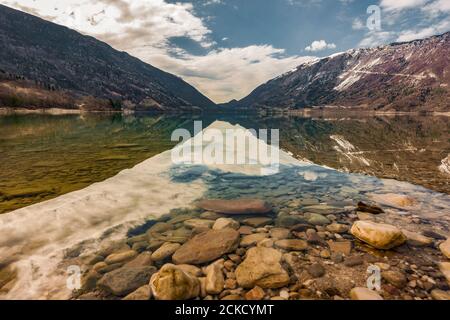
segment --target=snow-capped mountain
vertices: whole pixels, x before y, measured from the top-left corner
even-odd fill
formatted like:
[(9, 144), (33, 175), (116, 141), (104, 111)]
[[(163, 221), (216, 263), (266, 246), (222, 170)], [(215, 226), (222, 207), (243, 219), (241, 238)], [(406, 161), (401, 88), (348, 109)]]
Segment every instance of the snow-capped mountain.
[(398, 43), (367, 49), (354, 49), (327, 57), (310, 61), (299, 66), (294, 70), (267, 82), (254, 90), (251, 94), (234, 105), (242, 108), (291, 109), (297, 109), (321, 106), (332, 106), (363, 107), (377, 110), (420, 111), (450, 111), (450, 32), (441, 35), (405, 43)]

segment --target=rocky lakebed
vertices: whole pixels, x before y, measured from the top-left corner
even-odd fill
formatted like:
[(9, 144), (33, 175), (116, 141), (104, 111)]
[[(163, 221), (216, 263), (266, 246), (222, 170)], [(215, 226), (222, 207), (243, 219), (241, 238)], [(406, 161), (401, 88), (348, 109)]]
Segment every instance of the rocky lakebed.
[[(270, 203), (260, 199), (208, 200), (197, 201), (194, 208), (177, 209), (130, 232), (127, 238), (105, 244), (94, 254), (83, 257), (84, 269), (82, 288), (73, 293), (72, 299), (177, 300), (195, 299), (214, 300), (265, 300), (342, 299), (365, 300), (398, 299), (407, 300), (450, 300), (450, 242), (448, 238), (448, 224), (432, 225), (428, 219), (408, 213), (405, 209), (415, 205), (415, 198), (397, 194), (385, 194), (382, 201), (386, 205), (350, 200), (333, 200), (332, 194), (326, 204), (312, 197), (295, 198), (277, 203)], [(368, 270), (379, 270), (381, 284), (378, 291), (367, 289)], [(80, 260), (76, 257), (66, 260)], [(394, 214), (395, 209), (402, 214)], [(69, 257), (74, 252), (66, 252)]]
[[(280, 151), (280, 163), (276, 171), (264, 170), (262, 165), (201, 165), (171, 162), (171, 151), (166, 151), (120, 173), (113, 177), (80, 190), (0, 216), (0, 298), (13, 299), (146, 300), (302, 300), (319, 299), (342, 300), (450, 300), (450, 198), (448, 194), (436, 192), (410, 183), (359, 174), (351, 174), (296, 160), (286, 152)], [(69, 285), (76, 275), (67, 271), (77, 269), (80, 281), (73, 289)], [(210, 126), (223, 130), (235, 127), (227, 123), (217, 122)]]

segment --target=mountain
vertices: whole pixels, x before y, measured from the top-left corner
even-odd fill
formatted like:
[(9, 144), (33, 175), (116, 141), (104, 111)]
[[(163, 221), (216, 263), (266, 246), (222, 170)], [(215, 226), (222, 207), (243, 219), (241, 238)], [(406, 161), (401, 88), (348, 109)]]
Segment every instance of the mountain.
[(380, 47), (364, 49), (356, 49), (321, 59), (316, 59), (303, 64), (295, 69), (268, 82), (258, 87), (248, 96), (228, 107), (255, 109), (298, 109), (322, 106), (332, 106), (359, 107), (385, 111), (450, 111), (450, 32), (441, 35), (405, 43), (396, 43)]
[(119, 52), (105, 43), (67, 28), (19, 11), (0, 5), (0, 41), (2, 45), (0, 52), (0, 106), (25, 107), (47, 107), (52, 106), (72, 108), (122, 108), (170, 111), (184, 109), (204, 109), (215, 105), (214, 103), (180, 78), (160, 70), (124, 52)]

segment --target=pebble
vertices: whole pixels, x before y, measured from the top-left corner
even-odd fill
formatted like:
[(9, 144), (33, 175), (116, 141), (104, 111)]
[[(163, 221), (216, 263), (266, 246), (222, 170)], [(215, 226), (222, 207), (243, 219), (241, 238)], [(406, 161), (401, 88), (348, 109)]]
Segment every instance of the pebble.
[(261, 288), (259, 286), (255, 286), (254, 288), (248, 291), (245, 295), (245, 299), (248, 300), (254, 300), (258, 301), (263, 299), (265, 295), (265, 291)]
[(354, 257), (349, 257), (345, 259), (344, 264), (345, 266), (349, 267), (353, 267), (358, 266), (363, 264), (364, 262), (363, 258), (360, 256), (352, 256)]
[(307, 267), (307, 270), (310, 275), (314, 278), (319, 278), (325, 275), (325, 269), (321, 264), (317, 263)]
[(404, 288), (407, 284), (407, 279), (403, 273), (399, 271), (389, 270), (390, 271), (385, 271), (381, 273), (382, 278), (389, 283), (394, 286), (400, 289)]

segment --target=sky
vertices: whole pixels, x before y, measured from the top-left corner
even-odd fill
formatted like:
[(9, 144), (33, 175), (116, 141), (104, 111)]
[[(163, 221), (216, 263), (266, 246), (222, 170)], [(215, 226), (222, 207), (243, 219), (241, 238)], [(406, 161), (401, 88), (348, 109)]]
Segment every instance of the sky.
[(0, 0), (0, 3), (68, 27), (106, 42), (116, 49), (127, 52), (154, 66), (179, 76), (217, 103), (243, 98), (259, 85), (290, 70), (314, 57), (321, 57), (359, 47), (371, 47), (394, 42), (408, 41), (450, 31), (450, 0), (175, 0)]

